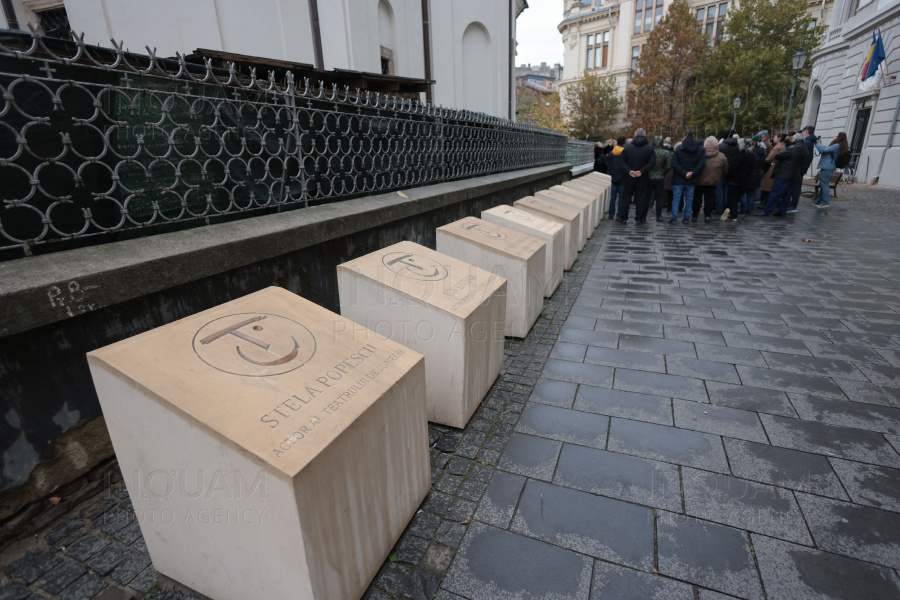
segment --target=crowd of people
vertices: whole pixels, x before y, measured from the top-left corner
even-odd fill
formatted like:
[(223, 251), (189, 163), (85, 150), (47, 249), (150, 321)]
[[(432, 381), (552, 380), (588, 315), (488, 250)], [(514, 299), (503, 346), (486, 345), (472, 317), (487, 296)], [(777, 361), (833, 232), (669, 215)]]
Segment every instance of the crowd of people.
[[(830, 179), (835, 170), (848, 166), (850, 155), (846, 134), (840, 131), (826, 146), (815, 133), (815, 127), (809, 126), (798, 132), (782, 133), (770, 138), (766, 129), (749, 139), (733, 134), (719, 140), (711, 136), (699, 142), (691, 129), (685, 131), (682, 139), (673, 146), (671, 138), (658, 136), (650, 140), (644, 129), (637, 129), (633, 138), (620, 137), (597, 143), (594, 152), (594, 170), (611, 175), (612, 180), (609, 218), (627, 224), (631, 205), (635, 204), (635, 223), (645, 223), (651, 207), (655, 206), (656, 221), (664, 221), (663, 209), (669, 212), (669, 222), (675, 224), (681, 216), (683, 223), (697, 222), (702, 211), (707, 224), (715, 214), (723, 221), (736, 222), (739, 214), (780, 217), (797, 212), (804, 178), (818, 151), (819, 193), (814, 202), (819, 209), (830, 205)], [(753, 212), (758, 199), (760, 210)]]

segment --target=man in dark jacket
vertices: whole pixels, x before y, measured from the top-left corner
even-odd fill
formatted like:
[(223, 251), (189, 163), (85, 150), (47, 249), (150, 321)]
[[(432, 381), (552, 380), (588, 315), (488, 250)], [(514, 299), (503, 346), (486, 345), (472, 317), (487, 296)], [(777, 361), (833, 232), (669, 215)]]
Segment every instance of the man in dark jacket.
[[(728, 161), (729, 165), (739, 153), (738, 138), (737, 134), (732, 129), (719, 145), (720, 152), (725, 156)], [(716, 188), (716, 209), (715, 214), (721, 214), (724, 210), (725, 204), (727, 200), (727, 193), (725, 185), (724, 175)]]
[(675, 223), (678, 218), (682, 195), (685, 200), (683, 218), (683, 223), (689, 223), (692, 212), (693, 195), (698, 175), (706, 164), (706, 156), (704, 148), (695, 141), (693, 131), (689, 129), (685, 131), (682, 143), (675, 151), (672, 157), (673, 183), (673, 208), (670, 223)]
[(820, 139), (814, 133), (816, 129), (812, 126), (808, 126), (801, 131), (803, 138), (803, 144), (807, 152), (807, 156), (801, 169), (794, 183), (792, 190), (791, 208), (788, 212), (792, 213), (797, 212), (797, 208), (801, 199), (802, 183), (803, 178), (808, 171), (814, 158), (815, 143)]
[(661, 136), (655, 136), (653, 142), (656, 158), (654, 167), (649, 170), (649, 192), (655, 203), (657, 221), (663, 221), (662, 212), (663, 208), (666, 203), (665, 177), (667, 172), (671, 169), (671, 153), (663, 147), (663, 140)]
[(607, 155), (607, 159), (609, 171), (611, 177), (609, 217), (610, 221), (616, 217), (617, 202), (621, 194), (621, 190), (623, 181), (627, 168), (624, 164), (624, 158), (623, 154), (626, 141), (625, 136), (621, 136), (616, 139), (616, 144)]
[(788, 213), (791, 207), (791, 196), (794, 182), (801, 171), (807, 157), (807, 151), (802, 141), (802, 134), (797, 133), (794, 137), (794, 143), (784, 150), (775, 155), (776, 162), (772, 173), (773, 181), (772, 188), (769, 195), (769, 201), (761, 213), (755, 213), (759, 216), (768, 216), (777, 208), (779, 209), (775, 216), (783, 216)]
[(624, 178), (620, 194), (617, 218), (621, 223), (627, 223), (628, 217), (628, 202), (633, 192), (635, 196), (636, 212), (636, 223), (641, 224), (645, 222), (649, 206), (649, 171), (656, 163), (656, 154), (647, 137), (644, 129), (640, 128), (635, 131), (635, 136), (630, 144), (626, 145), (623, 154), (627, 171)]

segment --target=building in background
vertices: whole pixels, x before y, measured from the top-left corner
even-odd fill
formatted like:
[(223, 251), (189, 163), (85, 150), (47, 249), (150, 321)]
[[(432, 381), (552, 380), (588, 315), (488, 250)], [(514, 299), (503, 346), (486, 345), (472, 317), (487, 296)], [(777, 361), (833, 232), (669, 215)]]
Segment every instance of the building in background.
[[(565, 0), (563, 19), (558, 27), (563, 39), (565, 74), (558, 82), (557, 87), (561, 91), (581, 78), (585, 72), (613, 77), (620, 92), (623, 109), (619, 118), (610, 129), (624, 131), (630, 129), (630, 117), (625, 99), (629, 83), (633, 76), (642, 47), (647, 43), (650, 32), (658, 24), (672, 0)], [(722, 39), (731, 0), (688, 0), (710, 45), (718, 45)], [(828, 22), (834, 5), (834, 0), (810, 0), (810, 12), (818, 23)], [(839, 0), (845, 4), (858, 0)]]
[(528, 84), (533, 84), (551, 91), (555, 91), (557, 83), (562, 76), (563, 69), (561, 65), (557, 63), (551, 67), (543, 61), (540, 66), (522, 65), (515, 68), (515, 77), (517, 86)]
[[(817, 134), (827, 141), (841, 131), (846, 132), (852, 155), (850, 166), (859, 182), (868, 182), (877, 178), (880, 184), (900, 186), (900, 149), (896, 145), (899, 135), (896, 124), (900, 107), (900, 82), (890, 70), (895, 65), (900, 54), (900, 0), (842, 0), (831, 16), (829, 27), (818, 50), (810, 57), (812, 68), (803, 124), (815, 125)], [(887, 58), (873, 76), (862, 82), (862, 70), (876, 32), (881, 33)]]
[(325, 70), (340, 69), (413, 78), (435, 80), (428, 99), (442, 106), (481, 112), (504, 118), (515, 117), (515, 83), (513, 75), (515, 46), (515, 18), (528, 6), (525, 0), (323, 0), (191, 0), (187, 2), (160, 0), (150, 3), (125, 0), (0, 0), (9, 28), (26, 29), (28, 23), (55, 37), (71, 36), (72, 32), (84, 32), (86, 43), (109, 46), (109, 40), (123, 41), (126, 48), (136, 52), (156, 48), (157, 56), (174, 56), (177, 51), (186, 54), (198, 48), (312, 65)]

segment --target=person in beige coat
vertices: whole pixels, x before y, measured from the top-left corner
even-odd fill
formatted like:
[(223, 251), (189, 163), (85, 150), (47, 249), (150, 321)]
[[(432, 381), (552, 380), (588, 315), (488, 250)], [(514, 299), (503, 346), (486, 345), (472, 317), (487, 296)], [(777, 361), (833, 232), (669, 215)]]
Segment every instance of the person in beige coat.
[(717, 186), (728, 169), (728, 159), (719, 149), (719, 145), (715, 137), (711, 136), (704, 141), (704, 148), (707, 160), (705, 168), (701, 172), (697, 181), (696, 196), (693, 208), (693, 221), (697, 221), (702, 203), (705, 218), (705, 222), (710, 222), (712, 213), (715, 207), (715, 192)]
[(770, 149), (766, 158), (766, 165), (760, 187), (760, 200), (761, 206), (765, 206), (768, 201), (769, 194), (773, 184), (773, 179), (772, 175), (774, 167), (775, 155), (786, 148), (784, 134), (778, 134), (775, 138), (775, 144)]

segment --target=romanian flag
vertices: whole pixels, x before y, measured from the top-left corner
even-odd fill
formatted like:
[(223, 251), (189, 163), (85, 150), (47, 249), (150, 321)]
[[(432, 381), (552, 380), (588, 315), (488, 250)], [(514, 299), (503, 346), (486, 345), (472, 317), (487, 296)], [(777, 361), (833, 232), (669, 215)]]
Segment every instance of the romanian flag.
[(873, 38), (872, 43), (868, 51), (864, 65), (862, 70), (861, 81), (865, 81), (876, 74), (878, 67), (886, 57), (883, 41), (879, 30), (877, 34), (873, 31)]

